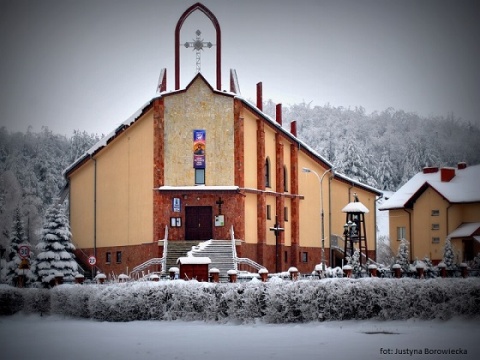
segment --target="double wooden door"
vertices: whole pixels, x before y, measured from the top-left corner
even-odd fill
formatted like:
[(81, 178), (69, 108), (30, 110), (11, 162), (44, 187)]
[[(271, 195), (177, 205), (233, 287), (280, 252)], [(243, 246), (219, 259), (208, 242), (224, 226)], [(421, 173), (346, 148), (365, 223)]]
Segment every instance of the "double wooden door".
[(213, 231), (212, 207), (208, 206), (187, 206), (185, 209), (185, 240), (207, 240), (212, 239)]

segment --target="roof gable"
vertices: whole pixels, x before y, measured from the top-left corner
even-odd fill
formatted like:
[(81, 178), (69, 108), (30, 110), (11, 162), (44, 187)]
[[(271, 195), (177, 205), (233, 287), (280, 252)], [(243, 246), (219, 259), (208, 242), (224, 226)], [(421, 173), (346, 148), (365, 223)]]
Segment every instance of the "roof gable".
[[(455, 172), (453, 177), (448, 181), (442, 181), (442, 171), (424, 173), (423, 171), (415, 175), (386, 201), (379, 208), (379, 210), (386, 210), (412, 207), (413, 203), (419, 198), (428, 187), (432, 188), (440, 195), (450, 203), (469, 203), (480, 202), (480, 186), (477, 185), (480, 178), (480, 165), (475, 165), (461, 169), (453, 169)], [(447, 168), (450, 173), (452, 168)]]

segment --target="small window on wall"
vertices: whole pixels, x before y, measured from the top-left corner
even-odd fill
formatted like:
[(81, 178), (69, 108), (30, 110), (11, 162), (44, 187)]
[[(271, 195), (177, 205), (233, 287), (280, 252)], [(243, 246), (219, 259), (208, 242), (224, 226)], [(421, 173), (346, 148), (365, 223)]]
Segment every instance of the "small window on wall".
[(289, 216), (288, 216), (289, 214), (288, 207), (284, 207), (284, 221), (288, 222), (289, 220)]
[(284, 251), (284, 262), (287, 263), (288, 261), (288, 251)]
[(432, 210), (431, 212), (431, 216), (438, 216), (440, 215), (440, 211), (438, 210)]
[(121, 251), (117, 251), (116, 254), (116, 263), (121, 263), (122, 261), (122, 253)]
[(406, 239), (406, 227), (397, 227), (397, 240), (399, 241), (403, 239)]
[(288, 192), (288, 175), (287, 168), (284, 164), (283, 171), (283, 173), (284, 177), (283, 175), (284, 185), (284, 192)]
[(440, 225), (438, 224), (432, 224), (432, 230), (439, 230), (440, 229)]
[(441, 243), (440, 242), (440, 238), (438, 237), (433, 237), (432, 239), (432, 243), (437, 244)]
[(308, 261), (308, 252), (302, 252), (301, 255), (301, 262), (303, 263), (307, 263)]
[(111, 252), (106, 252), (106, 255), (105, 260), (106, 264), (110, 264), (111, 262)]
[(269, 205), (267, 205), (266, 209), (267, 211), (267, 215), (266, 213), (267, 219), (267, 220), (271, 220), (271, 206)]
[(204, 185), (205, 183), (205, 169), (195, 169), (195, 185)]

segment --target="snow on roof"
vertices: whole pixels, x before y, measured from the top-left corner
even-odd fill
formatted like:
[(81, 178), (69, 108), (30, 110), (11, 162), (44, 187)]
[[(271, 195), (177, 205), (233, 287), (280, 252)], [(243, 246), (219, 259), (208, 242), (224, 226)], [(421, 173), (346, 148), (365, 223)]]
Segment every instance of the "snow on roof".
[(378, 209), (383, 210), (404, 208), (408, 202), (412, 199), (424, 185), (432, 187), (440, 194), (451, 203), (461, 203), (476, 202), (480, 201), (480, 187), (478, 183), (480, 178), (480, 165), (469, 166), (464, 169), (459, 169), (447, 168), (455, 172), (455, 176), (449, 181), (441, 181), (441, 168), (437, 172), (427, 173), (420, 172), (415, 175), (386, 201)]
[(192, 256), (188, 257), (181, 257), (177, 259), (177, 263), (182, 264), (209, 264), (211, 263), (211, 259), (208, 257), (197, 257)]
[(342, 210), (342, 212), (347, 213), (357, 213), (355, 212), (362, 213), (369, 213), (369, 211), (367, 207), (363, 204), (360, 202), (351, 202), (345, 206)]
[(474, 223), (463, 223), (449, 234), (448, 233), (448, 238), (471, 237), (470, 236), (480, 228), (480, 222), (476, 222)]
[(158, 188), (157, 189), (157, 190), (164, 191), (190, 191), (188, 190), (195, 191), (235, 191), (239, 190), (239, 186), (212, 186), (200, 185), (197, 185), (193, 186), (162, 186)]

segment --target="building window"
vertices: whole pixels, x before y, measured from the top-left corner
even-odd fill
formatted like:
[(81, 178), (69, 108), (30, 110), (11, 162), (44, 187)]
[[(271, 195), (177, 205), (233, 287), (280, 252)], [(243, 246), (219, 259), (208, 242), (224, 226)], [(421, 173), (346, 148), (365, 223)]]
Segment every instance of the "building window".
[(205, 183), (205, 169), (195, 169), (195, 185), (204, 185)]
[(440, 238), (438, 237), (433, 237), (432, 239), (432, 243), (437, 244), (441, 243), (440, 242)]
[(267, 187), (271, 187), (270, 180), (270, 160), (267, 156), (265, 163), (265, 186)]
[(436, 224), (432, 224), (432, 230), (439, 230), (440, 229), (440, 225), (435, 223)]
[(284, 164), (283, 171), (284, 188), (284, 192), (288, 192), (288, 175), (287, 168)]
[(440, 215), (440, 211), (438, 210), (432, 210), (431, 212), (431, 216), (438, 216)]
[(106, 252), (106, 255), (105, 260), (106, 264), (110, 264), (111, 262), (111, 252)]
[(287, 263), (288, 263), (288, 251), (284, 251), (284, 262)]
[(406, 227), (397, 227), (397, 240), (399, 241), (403, 239), (406, 239)]
[(284, 221), (287, 221), (285, 222), (289, 221), (289, 216), (288, 216), (289, 214), (288, 207), (284, 207)]
[(267, 219), (267, 220), (271, 220), (271, 206), (269, 205), (267, 205), (266, 209), (267, 211), (267, 215), (266, 213)]
[(303, 263), (307, 263), (308, 261), (308, 252), (301, 252), (301, 262)]
[(122, 253), (121, 251), (117, 251), (116, 254), (116, 263), (121, 263), (122, 261)]

